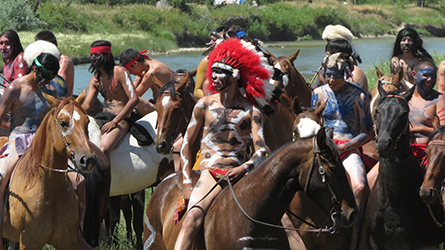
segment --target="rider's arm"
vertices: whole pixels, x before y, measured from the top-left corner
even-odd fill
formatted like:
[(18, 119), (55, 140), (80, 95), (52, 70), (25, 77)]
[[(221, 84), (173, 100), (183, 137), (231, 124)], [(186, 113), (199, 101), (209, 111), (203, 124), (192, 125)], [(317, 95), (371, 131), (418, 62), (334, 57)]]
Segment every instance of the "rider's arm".
[(438, 68), (438, 84), (437, 91), (441, 92), (439, 93), (445, 94), (445, 61), (441, 61)]
[(6, 89), (0, 102), (0, 120), (1, 122), (0, 127), (4, 128), (5, 129), (9, 129), (9, 125), (10, 123), (4, 120), (8, 112), (9, 111), (10, 111), (15, 100), (18, 100), (20, 92), (20, 83), (17, 83), (17, 81), (13, 81)]
[(208, 62), (208, 57), (206, 57), (202, 59), (198, 67), (196, 75), (195, 87), (194, 92), (194, 96), (198, 99), (203, 97), (204, 96), (203, 85), (205, 78), (206, 71)]
[(372, 139), (373, 134), (372, 131), (372, 117), (371, 119), (369, 100), (366, 96), (365, 93), (361, 93), (358, 101), (355, 105), (358, 110), (359, 117), (358, 117), (360, 124), (360, 133), (348, 142), (342, 144), (338, 146), (339, 153), (359, 148)]
[(256, 160), (267, 155), (268, 151), (266, 147), (265, 141), (263, 133), (263, 119), (261, 111), (255, 107), (254, 107), (252, 112), (251, 121), (251, 125), (252, 143), (254, 147), (254, 152), (251, 157), (248, 161), (241, 165), (245, 170), (249, 172), (254, 166), (253, 167), (255, 160)]
[(97, 97), (98, 93), (96, 78), (96, 76), (93, 76), (90, 80), (87, 94), (86, 95), (85, 99), (82, 105), (82, 108), (87, 112), (91, 109)]
[(62, 55), (61, 54), (60, 65), (60, 69), (58, 74), (65, 80), (67, 88), (68, 88), (68, 95), (71, 96), (73, 92), (74, 78), (74, 66), (72, 61), (69, 57)]
[(442, 94), (438, 97), (439, 99), (436, 105), (436, 114), (439, 118), (440, 127), (441, 126), (445, 126), (445, 95), (443, 94)]
[(180, 153), (183, 166), (182, 172), (183, 176), (183, 190), (185, 199), (189, 199), (192, 187), (191, 173), (192, 169), (192, 157), (194, 157), (192, 154), (192, 147), (197, 138), (200, 131), (204, 122), (205, 114), (205, 105), (202, 99), (198, 101), (194, 108), (191, 119), (184, 136), (184, 141)]
[(400, 65), (400, 61), (398, 57), (394, 56), (395, 57), (392, 57), (390, 64), (390, 68), (391, 74), (396, 74), (398, 70), (401, 66)]
[(17, 56), (17, 60), (15, 64), (14, 65), (14, 71), (13, 69), (14, 74), (13, 79), (16, 79), (20, 77), (25, 76), (28, 70), (28, 67), (26, 62), (23, 57), (23, 55), (22, 53)]
[(135, 82), (138, 81), (135, 85), (136, 87), (136, 91), (138, 95), (138, 96), (142, 96), (146, 91), (154, 85), (154, 82), (152, 76), (151, 77), (152, 72), (146, 71), (148, 72), (143, 72), (142, 78), (138, 76), (135, 80)]

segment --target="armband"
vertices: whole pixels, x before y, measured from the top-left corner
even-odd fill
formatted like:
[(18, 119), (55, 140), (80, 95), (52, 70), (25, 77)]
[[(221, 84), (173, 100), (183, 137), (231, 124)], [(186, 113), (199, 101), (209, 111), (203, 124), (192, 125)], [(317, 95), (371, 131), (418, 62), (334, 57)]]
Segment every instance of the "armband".
[(243, 165), (244, 169), (248, 172), (250, 172), (250, 170), (248, 166), (249, 165)]

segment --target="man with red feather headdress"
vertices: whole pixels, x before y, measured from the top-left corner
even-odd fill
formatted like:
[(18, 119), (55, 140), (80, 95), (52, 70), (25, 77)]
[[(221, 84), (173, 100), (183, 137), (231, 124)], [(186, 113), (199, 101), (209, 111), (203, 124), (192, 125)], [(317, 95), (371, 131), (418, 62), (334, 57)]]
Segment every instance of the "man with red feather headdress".
[[(253, 169), (255, 160), (266, 155), (267, 151), (263, 134), (262, 114), (256, 103), (261, 106), (265, 101), (265, 88), (270, 76), (265, 59), (261, 54), (256, 52), (253, 45), (238, 39), (229, 39), (218, 45), (210, 54), (206, 76), (211, 84), (208, 85), (209, 91), (214, 94), (200, 98), (195, 106), (192, 117), (184, 137), (184, 142), (181, 152), (181, 159), (183, 163), (183, 193), (185, 201), (188, 201), (188, 212), (185, 218), (174, 249), (191, 249), (193, 241), (203, 222), (205, 214), (215, 197), (224, 188), (219, 185), (212, 189), (220, 178), (227, 174), (231, 181), (235, 182)], [(195, 140), (201, 140), (201, 161), (200, 166), (201, 174), (197, 184), (193, 188), (191, 179), (192, 159), (191, 147)], [(251, 158), (249, 159), (245, 148), (250, 137), (255, 150)], [(202, 138), (197, 138), (202, 129)]]

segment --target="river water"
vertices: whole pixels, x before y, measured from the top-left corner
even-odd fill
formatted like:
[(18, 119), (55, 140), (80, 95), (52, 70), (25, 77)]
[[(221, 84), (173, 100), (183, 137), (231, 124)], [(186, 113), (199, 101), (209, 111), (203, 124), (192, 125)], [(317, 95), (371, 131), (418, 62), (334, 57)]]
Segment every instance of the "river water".
[[(325, 55), (324, 47), (327, 43), (321, 39), (316, 41), (302, 41), (265, 43), (263, 47), (276, 56), (289, 56), (300, 49), (300, 53), (294, 63), (297, 69), (308, 79), (313, 75), (320, 65), (321, 61)], [(356, 50), (360, 55), (363, 61), (359, 66), (364, 70), (373, 65), (381, 60), (389, 60), (391, 56), (395, 38), (370, 38), (366, 39), (359, 39), (353, 40), (353, 44)], [(191, 70), (197, 67), (203, 56), (201, 55), (205, 48), (200, 49), (193, 49), (182, 51), (153, 55), (152, 57), (161, 61), (167, 65), (173, 70), (182, 69)], [(75, 77), (74, 94), (79, 94), (83, 89), (87, 87), (92, 74), (88, 72), (89, 65), (75, 65)], [(430, 54), (435, 53), (441, 54), (445, 52), (445, 38), (423, 38), (424, 46)], [(146, 99), (151, 99), (151, 92), (150, 90), (142, 97)]]

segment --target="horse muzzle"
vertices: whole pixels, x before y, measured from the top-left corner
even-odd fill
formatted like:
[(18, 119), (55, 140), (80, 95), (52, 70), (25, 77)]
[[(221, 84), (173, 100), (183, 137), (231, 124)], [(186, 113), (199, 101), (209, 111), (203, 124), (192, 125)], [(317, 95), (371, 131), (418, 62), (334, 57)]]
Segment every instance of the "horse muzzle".
[(331, 218), (334, 222), (338, 228), (348, 228), (352, 226), (353, 225), (357, 215), (357, 213), (356, 209), (345, 204), (344, 200), (340, 209), (340, 212), (338, 213), (335, 212), (331, 214)]
[(84, 174), (86, 174), (90, 172), (96, 167), (98, 162), (97, 159), (96, 155), (86, 156), (88, 155), (81, 155), (77, 160), (77, 157), (73, 156), (73, 161), (75, 166), (78, 171)]
[(437, 189), (435, 188), (422, 188), (419, 190), (419, 194), (423, 201), (427, 204), (434, 204), (438, 202), (439, 202), (439, 193)]
[(164, 140), (164, 141), (159, 142), (155, 142), (155, 148), (157, 152), (157, 153), (165, 155), (170, 154), (172, 146), (169, 144)]

